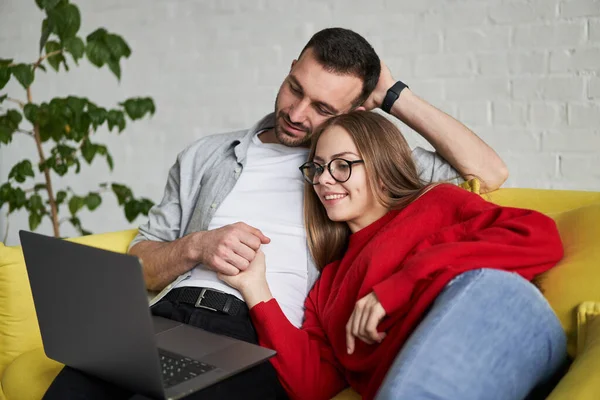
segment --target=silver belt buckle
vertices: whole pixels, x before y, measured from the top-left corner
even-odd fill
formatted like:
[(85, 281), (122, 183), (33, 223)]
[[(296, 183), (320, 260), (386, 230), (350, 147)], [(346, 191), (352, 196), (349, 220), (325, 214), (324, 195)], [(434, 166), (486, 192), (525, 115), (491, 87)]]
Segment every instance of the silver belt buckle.
[(198, 299), (195, 304), (195, 307), (198, 308), (202, 308), (206, 309), (217, 312), (218, 310), (211, 307), (205, 306), (201, 304), (202, 301), (207, 290), (206, 288), (203, 288)]

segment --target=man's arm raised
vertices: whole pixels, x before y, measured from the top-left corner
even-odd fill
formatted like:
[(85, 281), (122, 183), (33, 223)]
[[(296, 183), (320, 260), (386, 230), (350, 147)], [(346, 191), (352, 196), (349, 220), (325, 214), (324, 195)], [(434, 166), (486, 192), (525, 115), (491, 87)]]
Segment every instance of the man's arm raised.
[(161, 290), (178, 276), (190, 270), (201, 263), (213, 271), (228, 275), (235, 275), (241, 270), (245, 270), (254, 258), (261, 244), (268, 244), (271, 240), (259, 230), (244, 223), (240, 222), (209, 231), (195, 232), (171, 242), (160, 242), (147, 240), (139, 242), (132, 246), (129, 253), (142, 259), (144, 279), (149, 290)]
[[(498, 154), (473, 132), (460, 122), (421, 99), (408, 88), (403, 90), (391, 109), (391, 114), (402, 121), (422, 136), (435, 148), (436, 152), (452, 165), (466, 180), (477, 176), (481, 181), (481, 192), (488, 192), (497, 189), (504, 183), (508, 176), (507, 167)], [(379, 81), (376, 88), (364, 105), (366, 109), (370, 110), (381, 106), (388, 89), (394, 85), (395, 81), (388, 67), (383, 62)]]

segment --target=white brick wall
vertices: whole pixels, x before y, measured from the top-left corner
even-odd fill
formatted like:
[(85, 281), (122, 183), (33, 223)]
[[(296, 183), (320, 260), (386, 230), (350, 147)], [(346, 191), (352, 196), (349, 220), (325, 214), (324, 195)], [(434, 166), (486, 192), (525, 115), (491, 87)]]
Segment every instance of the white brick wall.
[[(42, 101), (58, 95), (76, 94), (85, 96), (102, 105), (111, 106), (130, 96), (153, 95), (158, 113), (151, 119), (131, 125), (122, 135), (99, 132), (96, 141), (107, 144), (115, 157), (116, 169), (111, 177), (102, 161), (55, 185), (69, 185), (82, 193), (96, 188), (92, 183), (113, 179), (130, 185), (136, 194), (160, 201), (167, 172), (177, 153), (188, 143), (207, 134), (246, 127), (273, 108), (275, 94), (292, 61), (315, 30), (330, 26), (342, 26), (354, 29), (368, 38), (398, 78), (406, 81), (415, 92), (450, 114), (459, 118), (497, 150), (509, 166), (511, 175), (506, 186), (600, 190), (600, 0), (236, 0), (166, 0), (149, 2), (142, 0), (80, 0), (84, 35), (101, 26), (124, 36), (134, 51), (132, 57), (123, 64), (123, 79), (119, 84), (107, 70), (96, 70), (84, 62), (70, 73), (39, 73), (33, 89), (34, 100)], [(32, 0), (0, 0), (0, 58), (35, 59), (41, 15)], [(129, 228), (112, 197), (107, 196), (100, 211), (81, 216), (86, 226), (96, 232)], [(0, 183), (14, 163), (36, 154), (28, 138), (19, 135), (10, 149), (0, 146)], [(23, 213), (10, 218), (9, 243), (17, 243), (17, 230), (28, 227)], [(409, 143), (423, 145), (423, 139), (404, 126)], [(23, 92), (12, 82), (4, 92), (23, 99)], [(0, 241), (6, 227), (6, 217), (0, 214)], [(51, 232), (46, 222), (40, 231)], [(72, 230), (64, 229), (63, 234), (72, 235)]]

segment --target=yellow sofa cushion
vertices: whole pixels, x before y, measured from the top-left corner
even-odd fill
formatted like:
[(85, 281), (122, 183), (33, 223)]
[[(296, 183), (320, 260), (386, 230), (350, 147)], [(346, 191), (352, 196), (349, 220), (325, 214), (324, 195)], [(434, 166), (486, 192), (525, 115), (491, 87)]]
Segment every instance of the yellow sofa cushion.
[(548, 214), (556, 221), (564, 247), (565, 255), (558, 265), (540, 277), (542, 291), (559, 318), (568, 338), (568, 351), (571, 356), (575, 356), (577, 344), (576, 329), (576, 308), (585, 301), (600, 301), (600, 202), (560, 213)]
[(43, 348), (39, 348), (29, 351), (16, 358), (6, 369), (2, 379), (2, 387), (6, 400), (37, 400), (41, 399), (52, 382), (64, 366), (57, 362), (46, 357)]
[(598, 378), (598, 374), (600, 370), (600, 303), (587, 302), (580, 305), (578, 312), (578, 347), (577, 356), (566, 375), (561, 380), (547, 400), (561, 400), (565, 399), (590, 400), (597, 400), (600, 393), (600, 384)]

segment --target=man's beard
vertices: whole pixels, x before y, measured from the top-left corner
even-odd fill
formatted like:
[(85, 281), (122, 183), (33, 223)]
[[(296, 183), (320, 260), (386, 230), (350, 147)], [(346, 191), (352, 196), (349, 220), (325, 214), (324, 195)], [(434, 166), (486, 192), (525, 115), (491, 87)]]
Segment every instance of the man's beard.
[[(311, 133), (311, 129), (300, 124), (296, 124), (290, 121), (288, 114), (278, 109), (279, 92), (275, 104), (275, 125), (274, 129), (277, 140), (282, 144), (289, 147), (306, 147), (310, 143)], [(288, 134), (283, 128), (281, 120), (285, 120), (290, 125), (305, 132), (304, 137), (298, 137)]]

